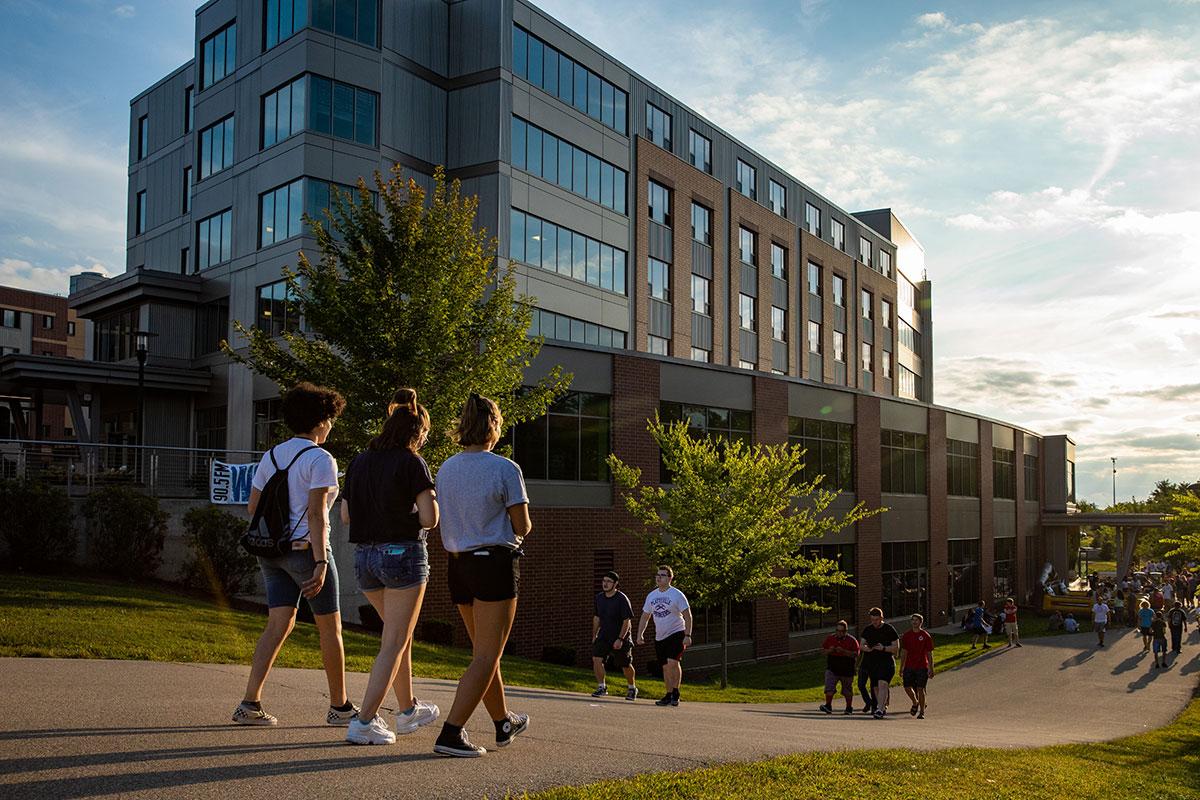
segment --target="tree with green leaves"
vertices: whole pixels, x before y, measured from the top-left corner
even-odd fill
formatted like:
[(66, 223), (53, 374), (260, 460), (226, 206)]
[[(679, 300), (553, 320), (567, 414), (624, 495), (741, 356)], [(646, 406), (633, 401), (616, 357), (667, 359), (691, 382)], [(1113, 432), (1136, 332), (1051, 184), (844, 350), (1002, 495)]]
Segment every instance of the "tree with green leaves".
[(423, 455), (434, 469), (457, 450), (446, 434), (471, 392), (492, 397), (501, 405), (506, 425), (539, 417), (569, 387), (570, 377), (556, 367), (534, 385), (522, 388), (524, 372), (541, 348), (542, 340), (528, 338), (533, 299), (517, 293), (513, 266), (500, 267), (496, 257), (496, 240), (475, 225), (478, 197), (461, 195), (459, 181), (447, 182), (443, 167), (436, 168), (432, 193), (425, 192), (414, 179), (402, 180), (399, 164), (386, 181), (377, 171), (373, 179), (379, 202), (360, 178), (356, 198), (338, 193), (324, 220), (304, 217), (317, 241), (320, 259), (312, 262), (301, 252), (296, 270), (284, 269), (290, 312), (303, 318), (303, 328), (273, 336), (269, 331), (235, 322), (235, 330), (246, 340), (244, 349), (222, 344), (231, 359), (272, 380), (282, 391), (304, 380), (337, 389), (348, 401), (328, 446), (340, 457), (358, 453), (381, 428), (394, 390), (403, 385), (415, 388), (433, 423)]
[(1166, 536), (1162, 540), (1163, 544), (1172, 547), (1165, 555), (1173, 557), (1180, 557), (1186, 560), (1200, 560), (1200, 494), (1193, 492), (1176, 492), (1172, 497), (1172, 518), (1169, 523)]
[(868, 510), (861, 502), (841, 517), (828, 511), (838, 492), (820, 488), (821, 476), (806, 483), (799, 478), (804, 466), (804, 449), (793, 445), (749, 445), (737, 440), (727, 442), (690, 435), (685, 422), (666, 424), (656, 416), (647, 429), (661, 451), (663, 464), (672, 476), (670, 486), (660, 486), (655, 480), (643, 483), (641, 471), (610, 455), (608, 463), (630, 513), (642, 524), (633, 533), (643, 539), (651, 563), (670, 563), (676, 574), (676, 584), (685, 587), (694, 606), (721, 608), (721, 687), (728, 683), (728, 622), (731, 603), (760, 599), (780, 599), (799, 609), (828, 611), (808, 598), (808, 589), (854, 585), (835, 562), (806, 553), (804, 546), (884, 510)]

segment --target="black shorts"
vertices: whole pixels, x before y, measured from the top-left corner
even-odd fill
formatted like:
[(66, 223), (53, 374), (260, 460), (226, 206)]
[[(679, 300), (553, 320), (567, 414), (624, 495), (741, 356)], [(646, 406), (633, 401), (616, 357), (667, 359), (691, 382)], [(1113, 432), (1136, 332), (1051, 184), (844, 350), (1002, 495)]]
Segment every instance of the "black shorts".
[(679, 631), (655, 642), (655, 650), (658, 663), (664, 666), (668, 660), (673, 660), (680, 661), (682, 657), (685, 647), (683, 643), (684, 635), (684, 631)]
[(625, 638), (620, 649), (615, 649), (611, 646), (614, 639), (599, 638), (593, 642), (593, 657), (604, 659), (605, 669), (623, 669), (633, 665), (633, 642)]
[(496, 546), (459, 553), (448, 553), (448, 585), (452, 602), (457, 605), (471, 605), (474, 600), (489, 601), (502, 601), (517, 598), (520, 574), (519, 562), (522, 552), (508, 547)]
[(895, 663), (893, 659), (889, 657), (873, 660), (865, 666), (873, 684), (882, 681), (890, 683), (895, 674)]
[(926, 688), (928, 681), (929, 673), (928, 669), (911, 669), (907, 668), (902, 670), (902, 685), (906, 688)]

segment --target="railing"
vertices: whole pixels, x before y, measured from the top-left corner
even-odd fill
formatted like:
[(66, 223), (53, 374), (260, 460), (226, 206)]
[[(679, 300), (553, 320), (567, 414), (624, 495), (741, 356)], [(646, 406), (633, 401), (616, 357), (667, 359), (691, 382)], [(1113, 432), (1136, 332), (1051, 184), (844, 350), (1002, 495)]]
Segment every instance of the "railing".
[(85, 495), (97, 488), (114, 485), (132, 486), (154, 496), (170, 498), (199, 498), (208, 496), (211, 469), (213, 460), (229, 463), (256, 463), (262, 452), (224, 449), (201, 449), (123, 444), (88, 444), (73, 442), (0, 439), (0, 478), (40, 481), (62, 487), (71, 495)]

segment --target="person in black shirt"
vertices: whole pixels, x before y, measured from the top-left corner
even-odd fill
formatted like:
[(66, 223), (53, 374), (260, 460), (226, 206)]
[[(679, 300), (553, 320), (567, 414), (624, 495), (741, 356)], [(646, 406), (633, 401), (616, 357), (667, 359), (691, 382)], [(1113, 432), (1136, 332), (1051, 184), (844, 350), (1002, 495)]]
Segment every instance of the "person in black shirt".
[(411, 644), (429, 573), (425, 531), (437, 525), (439, 516), (433, 481), (425, 461), (416, 453), (425, 441), (430, 425), (428, 411), (418, 403), (415, 390), (403, 388), (395, 392), (383, 430), (350, 465), (346, 472), (342, 519), (349, 527), (349, 540), (356, 544), (355, 569), (359, 586), (383, 622), (380, 650), (374, 663), (358, 717), (350, 723), (346, 740), (358, 744), (394, 744), (396, 736), (377, 712), (390, 684), (394, 689), (399, 706), (396, 716), (396, 732), (409, 733), (435, 721), (441, 713), (436, 705), (419, 702), (412, 693)]
[(874, 686), (877, 705), (873, 715), (877, 719), (884, 719), (888, 705), (890, 682), (895, 674), (895, 664), (894, 657), (898, 649), (899, 635), (891, 625), (883, 623), (883, 614), (881, 608), (872, 608), (869, 612), (870, 623), (863, 631), (860, 638), (863, 656), (862, 665), (867, 671)]
[(615, 571), (608, 571), (601, 579), (602, 591), (596, 594), (594, 601), (595, 611), (593, 621), (593, 666), (598, 685), (592, 696), (598, 697), (607, 695), (606, 676), (606, 665), (610, 663), (621, 668), (627, 680), (626, 700), (635, 701), (638, 694), (635, 682), (632, 651), (632, 621), (634, 616), (629, 598), (622, 592), (618, 590), (619, 576)]

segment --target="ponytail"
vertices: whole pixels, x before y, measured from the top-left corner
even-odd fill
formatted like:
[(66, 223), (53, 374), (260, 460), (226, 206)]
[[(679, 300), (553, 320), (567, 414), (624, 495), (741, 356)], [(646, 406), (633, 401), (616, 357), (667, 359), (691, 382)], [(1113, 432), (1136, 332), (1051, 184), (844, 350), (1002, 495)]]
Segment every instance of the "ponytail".
[(462, 447), (494, 444), (498, 439), (503, 426), (503, 418), (498, 406), (493, 400), (472, 392), (464, 405), (462, 412), (455, 428), (448, 433)]
[(388, 406), (389, 416), (380, 434), (369, 443), (368, 448), (372, 450), (384, 450), (407, 449), (415, 453), (421, 446), (430, 426), (430, 418), (427, 410), (417, 402), (417, 392), (411, 388), (404, 387), (397, 390)]

